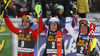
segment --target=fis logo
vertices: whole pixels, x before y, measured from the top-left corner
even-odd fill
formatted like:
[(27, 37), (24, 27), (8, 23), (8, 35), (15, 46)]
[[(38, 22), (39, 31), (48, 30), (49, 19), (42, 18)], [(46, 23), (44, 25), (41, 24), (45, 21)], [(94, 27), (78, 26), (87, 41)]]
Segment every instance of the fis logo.
[(62, 42), (62, 38), (57, 38), (57, 42)]

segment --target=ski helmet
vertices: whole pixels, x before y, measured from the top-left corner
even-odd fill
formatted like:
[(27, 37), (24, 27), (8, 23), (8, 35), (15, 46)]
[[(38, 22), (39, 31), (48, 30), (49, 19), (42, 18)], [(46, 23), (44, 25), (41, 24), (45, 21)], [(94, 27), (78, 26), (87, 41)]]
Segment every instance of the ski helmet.
[(33, 17), (32, 17), (28, 15), (23, 15), (25, 16), (22, 16), (21, 20), (22, 18), (22, 25), (24, 20), (27, 21), (31, 22), (30, 23), (29, 27), (27, 28), (23, 28), (23, 24), (21, 27), (24, 29), (27, 29), (31, 27), (34, 23), (33, 21)]
[(79, 23), (79, 25), (85, 25), (89, 27), (90, 27), (90, 22), (86, 20), (80, 20)]
[(60, 24), (59, 19), (55, 17), (53, 17), (49, 20), (49, 24), (53, 23)]
[[(79, 23), (79, 30), (80, 30), (80, 26), (83, 25), (87, 26), (88, 27), (88, 31), (89, 33), (90, 22), (86, 20), (80, 20)], [(79, 32), (80, 32), (81, 31), (79, 31)]]
[(52, 19), (49, 19), (48, 25), (49, 23), (49, 30), (50, 28), (50, 24), (55, 24), (56, 22), (57, 26), (58, 31), (60, 29), (59, 24), (60, 26), (60, 22), (58, 18), (54, 17), (50, 18)]

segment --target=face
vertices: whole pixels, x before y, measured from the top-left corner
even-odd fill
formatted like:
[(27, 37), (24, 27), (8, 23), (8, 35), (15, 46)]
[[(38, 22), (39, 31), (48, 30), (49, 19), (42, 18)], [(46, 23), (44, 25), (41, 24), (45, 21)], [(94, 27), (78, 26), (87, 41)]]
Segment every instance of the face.
[(88, 27), (84, 25), (81, 25), (80, 28), (80, 32), (83, 34), (81, 35), (86, 35), (88, 32)]
[(57, 29), (57, 24), (50, 24), (50, 28), (54, 33)]
[(56, 3), (55, 6), (56, 7), (60, 4)]
[(24, 19), (23, 24), (23, 28), (28, 28), (30, 24), (30, 22), (29, 21), (25, 21)]
[(49, 4), (46, 4), (46, 8), (49, 9)]
[(60, 9), (59, 11), (58, 9), (58, 14), (61, 15), (62, 15), (63, 11)]

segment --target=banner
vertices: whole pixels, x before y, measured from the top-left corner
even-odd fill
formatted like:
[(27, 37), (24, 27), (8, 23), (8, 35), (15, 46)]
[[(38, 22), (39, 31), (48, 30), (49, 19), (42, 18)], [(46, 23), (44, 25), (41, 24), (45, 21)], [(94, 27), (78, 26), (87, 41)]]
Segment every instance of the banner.
[(92, 18), (90, 19), (96, 18), (100, 18), (99, 14), (100, 16), (100, 13), (86, 13), (86, 18)]
[(0, 56), (11, 56), (11, 36), (10, 35), (8, 36), (7, 34), (10, 34), (10, 30), (5, 26), (7, 25), (2, 25), (0, 31)]

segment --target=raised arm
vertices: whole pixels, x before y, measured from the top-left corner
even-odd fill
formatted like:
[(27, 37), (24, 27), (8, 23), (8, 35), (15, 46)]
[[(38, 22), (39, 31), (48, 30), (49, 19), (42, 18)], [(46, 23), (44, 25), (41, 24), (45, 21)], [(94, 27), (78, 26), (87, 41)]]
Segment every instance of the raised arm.
[(48, 31), (48, 28), (50, 28), (46, 25), (44, 25), (44, 32), (47, 37), (48, 32), (47, 34)]
[(71, 36), (75, 38), (76, 40), (78, 36), (78, 34), (71, 25), (72, 19), (71, 21), (71, 17), (66, 17), (65, 27)]
[(18, 35), (19, 30), (22, 30), (19, 28), (15, 27), (9, 19), (8, 16), (6, 17), (4, 17), (5, 22), (6, 26), (10, 29), (9, 30)]
[[(39, 17), (39, 36), (40, 34), (43, 30), (44, 29), (44, 25), (42, 21), (41, 17)], [(37, 40), (37, 32), (38, 28), (36, 28), (36, 29), (32, 31), (32, 36), (36, 42)]]
[(46, 36), (49, 28), (49, 24), (48, 24), (50, 17), (48, 17), (46, 21), (44, 23), (44, 32)]
[(73, 19), (71, 24), (73, 28), (77, 25), (78, 20), (77, 15), (73, 15)]
[(45, 25), (50, 26), (48, 24), (50, 17), (48, 18), (47, 19), (44, 23)]

